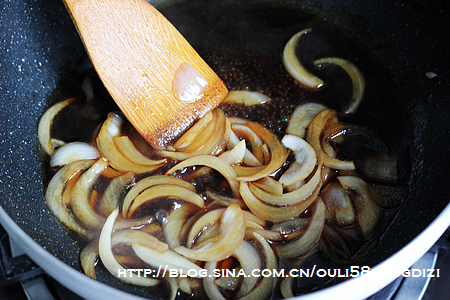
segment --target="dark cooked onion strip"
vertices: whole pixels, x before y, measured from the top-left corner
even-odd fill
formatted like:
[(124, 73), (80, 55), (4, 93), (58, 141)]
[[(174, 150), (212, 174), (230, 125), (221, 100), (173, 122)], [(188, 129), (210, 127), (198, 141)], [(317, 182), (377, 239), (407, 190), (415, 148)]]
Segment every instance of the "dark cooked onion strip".
[(62, 202), (62, 196), (68, 181), (75, 176), (89, 168), (95, 162), (92, 160), (83, 160), (81, 161), (77, 161), (69, 164), (60, 169), (52, 178), (48, 184), (45, 197), (46, 199), (47, 205), (52, 213), (65, 225), (72, 230), (89, 239), (92, 239), (92, 234), (78, 222)]
[(313, 214), (309, 225), (307, 230), (301, 237), (289, 242), (285, 244), (281, 244), (277, 246), (278, 253), (283, 257), (288, 258), (298, 257), (304, 254), (312, 248), (319, 242), (323, 229), (325, 223), (326, 215), (326, 209), (324, 204), (320, 197), (318, 197), (315, 205), (315, 209)]
[(89, 228), (98, 229), (102, 227), (105, 221), (105, 217), (98, 215), (90, 205), (90, 195), (92, 188), (102, 173), (108, 166), (108, 161), (104, 158), (100, 158), (85, 172), (81, 175), (74, 188), (72, 194), (72, 200), (71, 207), (73, 212), (79, 221)]
[(107, 216), (118, 207), (119, 207), (119, 203), (127, 186), (133, 184), (135, 180), (135, 176), (133, 172), (127, 172), (111, 180), (110, 184), (109, 184), (100, 200), (98, 204), (98, 210), (103, 216)]
[(81, 250), (80, 255), (80, 262), (83, 270), (85, 274), (86, 275), (94, 279), (96, 279), (97, 278), (95, 270), (95, 266), (97, 262), (99, 257), (98, 248), (98, 241), (97, 239), (89, 243)]

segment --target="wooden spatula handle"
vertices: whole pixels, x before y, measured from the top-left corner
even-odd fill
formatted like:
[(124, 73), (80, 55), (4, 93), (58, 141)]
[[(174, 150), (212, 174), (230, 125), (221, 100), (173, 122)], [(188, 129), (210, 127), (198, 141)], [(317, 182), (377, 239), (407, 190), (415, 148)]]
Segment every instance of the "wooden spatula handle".
[[(175, 139), (199, 118), (216, 106), (227, 95), (227, 89), (221, 80), (166, 18), (145, 0), (63, 0), (71, 14), (90, 57), (102, 81), (124, 114), (144, 138), (156, 149), (163, 149)], [(183, 97), (183, 89), (192, 91)]]

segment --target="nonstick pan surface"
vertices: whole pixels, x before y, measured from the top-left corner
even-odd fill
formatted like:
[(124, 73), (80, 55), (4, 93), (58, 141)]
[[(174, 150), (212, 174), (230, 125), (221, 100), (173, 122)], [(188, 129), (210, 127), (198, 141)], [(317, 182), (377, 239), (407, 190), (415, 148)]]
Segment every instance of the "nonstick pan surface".
[[(156, 5), (221, 76), (221, 67), (228, 61), (216, 58), (227, 56), (209, 45), (235, 43), (250, 53), (257, 51), (261, 53), (281, 53), (283, 45), (293, 34), (309, 25), (333, 28), (346, 39), (357, 45), (357, 53), (365, 53), (370, 57), (371, 65), (381, 80), (374, 81), (380, 93), (361, 107), (362, 115), (354, 120), (370, 126), (377, 131), (389, 133), (385, 137), (397, 152), (402, 165), (401, 179), (408, 189), (405, 203), (381, 238), (381, 243), (364, 263), (373, 266), (387, 259), (411, 241), (436, 219), (449, 203), (450, 186), (448, 182), (450, 163), (449, 151), (450, 113), (449, 54), (445, 45), (449, 35), (448, 1), (275, 1), (258, 1), (185, 1), (155, 1)], [(44, 198), (45, 185), (48, 180), (43, 166), (47, 159), (39, 145), (37, 138), (37, 122), (49, 104), (78, 93), (80, 81), (77, 75), (91, 68), (78, 35), (61, 1), (26, 1), (2, 1), (0, 5), (1, 67), (0, 103), (1, 107), (0, 141), (2, 157), (0, 168), (0, 204), (6, 214), (30, 237), (52, 255), (75, 270), (79, 270), (79, 244), (60, 224), (47, 209)], [(140, 290), (119, 283), (100, 270), (98, 280), (112, 286), (140, 295), (144, 295)], [(252, 85), (251, 81), (229, 82), (223, 80), (230, 86)]]

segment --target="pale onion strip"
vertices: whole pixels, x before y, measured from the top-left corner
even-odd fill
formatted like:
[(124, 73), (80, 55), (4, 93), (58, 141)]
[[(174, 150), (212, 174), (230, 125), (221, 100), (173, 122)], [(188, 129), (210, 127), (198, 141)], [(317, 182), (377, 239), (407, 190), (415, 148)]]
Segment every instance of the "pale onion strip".
[[(127, 207), (128, 208), (136, 197), (145, 190), (149, 188), (154, 186), (163, 184), (168, 185), (177, 185), (195, 192), (195, 188), (192, 184), (177, 177), (165, 175), (151, 175), (153, 176), (146, 177), (140, 180), (136, 183), (132, 187), (125, 196), (122, 206), (123, 208)], [(123, 217), (126, 217), (127, 210), (123, 209), (122, 212)]]
[(103, 124), (97, 137), (97, 146), (99, 151), (103, 157), (107, 158), (110, 162), (111, 166), (115, 169), (119, 171), (125, 172), (132, 171), (137, 174), (142, 173), (151, 172), (161, 166), (159, 165), (155, 165), (147, 166), (136, 164), (128, 160), (119, 150), (116, 146), (113, 139), (116, 135), (117, 137), (120, 133), (121, 127), (124, 121), (119, 115), (114, 113), (109, 113), (107, 120)]
[(356, 219), (361, 230), (363, 237), (367, 240), (371, 238), (375, 234), (381, 215), (381, 209), (374, 201), (372, 197), (374, 197), (367, 182), (360, 178), (355, 176), (338, 176), (337, 179), (346, 191), (351, 192), (352, 198), (356, 213)]
[(196, 205), (201, 208), (204, 207), (204, 202), (203, 198), (196, 193), (190, 190), (180, 186), (168, 184), (161, 184), (149, 188), (145, 190), (136, 197), (129, 207), (128, 203), (123, 205), (123, 211), (127, 213), (127, 218), (130, 218), (137, 209), (141, 206), (152, 200), (164, 197), (176, 197), (182, 200)]
[(187, 203), (183, 205), (179, 208), (170, 213), (166, 223), (163, 224), (163, 228), (164, 238), (168, 245), (170, 249), (174, 249), (180, 246), (180, 239), (182, 238), (181, 234), (180, 234), (184, 224), (186, 223), (188, 219), (198, 211), (198, 207), (191, 205)]
[(99, 202), (98, 207), (98, 211), (104, 216), (108, 216), (115, 208), (119, 207), (119, 203), (123, 196), (123, 193), (129, 185), (133, 184), (135, 180), (135, 176), (133, 172), (127, 172), (111, 180), (110, 184), (109, 184)]
[(224, 212), (226, 208), (221, 208), (210, 211), (209, 211), (202, 216), (192, 225), (190, 229), (187, 237), (186, 246), (188, 248), (192, 248), (195, 244), (197, 236), (198, 238), (204, 229), (205, 230), (208, 226), (209, 226), (218, 221), (220, 217)]
[(350, 225), (355, 222), (355, 212), (351, 201), (349, 196), (342, 186), (339, 182), (333, 181), (326, 185), (321, 192), (321, 196), (324, 203), (330, 216), (338, 225), (342, 227)]
[(285, 147), (292, 150), (295, 156), (295, 161), (290, 166), (284, 173), (279, 180), (280, 183), (287, 186), (303, 180), (308, 177), (313, 170), (316, 164), (316, 154), (313, 148), (306, 141), (301, 138), (294, 135), (285, 135), (282, 140)]
[[(251, 274), (253, 270), (260, 269), (263, 267), (263, 262), (262, 264), (261, 258), (257, 250), (249, 241), (243, 240), (239, 247), (236, 250), (233, 255), (239, 262), (242, 270), (247, 274)], [(238, 297), (245, 295), (251, 291), (256, 285), (258, 281), (258, 277), (254, 276), (249, 276), (243, 278), (240, 288), (237, 294), (237, 298)]]
[(179, 163), (166, 172), (166, 174), (171, 174), (178, 170), (189, 167), (194, 166), (206, 166), (211, 168), (217, 171), (224, 176), (229, 184), (234, 196), (237, 197), (239, 196), (239, 184), (236, 180), (236, 173), (230, 165), (223, 160), (217, 157), (209, 155), (200, 155), (195, 157), (189, 158)]
[(294, 294), (292, 290), (292, 288), (294, 277), (290, 276), (292, 277), (287, 277), (283, 279), (280, 285), (280, 291), (283, 298), (287, 299), (294, 298), (295, 295)]
[[(203, 278), (203, 285), (206, 293), (209, 298), (209, 299), (220, 300), (226, 300), (226, 299), (221, 293), (218, 286), (215, 283), (215, 277), (211, 276), (207, 276)], [(217, 261), (207, 261), (205, 264), (205, 269), (207, 270), (208, 274), (214, 274), (214, 271), (217, 267)]]
[(78, 176), (79, 172), (82, 172), (90, 167), (95, 162), (91, 160), (85, 160), (81, 161), (77, 161), (67, 165), (62, 168), (53, 176), (48, 185), (45, 196), (47, 205), (52, 213), (65, 225), (72, 230), (89, 239), (92, 239), (92, 234), (77, 221), (66, 206), (62, 202), (62, 196), (67, 183), (73, 176)]
[(199, 236), (195, 241), (195, 247), (200, 247), (213, 239), (219, 234), (220, 228), (218, 222), (213, 223), (202, 230), (200, 235)]
[(89, 243), (81, 250), (80, 255), (80, 262), (83, 270), (85, 274), (86, 275), (94, 279), (96, 279), (96, 277), (95, 266), (98, 260), (99, 255), (98, 250), (98, 241), (97, 239)]
[(271, 99), (270, 97), (259, 92), (254, 91), (242, 90), (231, 90), (227, 95), (222, 101), (221, 103), (224, 104), (229, 103), (250, 106), (262, 104), (270, 101)]
[(258, 180), (251, 183), (253, 184), (259, 188), (275, 196), (282, 196), (283, 192), (283, 187), (281, 183), (271, 177), (265, 177), (263, 178)]
[(74, 188), (72, 194), (72, 198), (71, 207), (73, 212), (79, 221), (83, 223), (86, 227), (98, 229), (102, 227), (105, 220), (105, 218), (94, 211), (94, 210), (90, 205), (90, 196), (92, 188), (102, 173), (108, 166), (108, 161), (104, 158), (100, 158), (85, 172), (81, 175)]
[(303, 103), (296, 107), (290, 118), (286, 131), (286, 134), (290, 134), (298, 136), (302, 138), (306, 138), (306, 131), (309, 125), (318, 113), (326, 108), (324, 105), (316, 103)]
[(128, 136), (114, 136), (113, 139), (114, 144), (123, 155), (126, 158), (133, 163), (140, 165), (148, 166), (160, 165), (168, 160), (166, 159), (152, 160), (143, 155), (134, 145)]
[(159, 281), (152, 278), (133, 276), (128, 276), (118, 277), (118, 271), (125, 268), (117, 261), (112, 252), (111, 234), (112, 234), (114, 223), (118, 215), (119, 210), (117, 208), (109, 215), (105, 222), (100, 234), (99, 241), (99, 255), (102, 262), (105, 267), (113, 276), (126, 283), (142, 286), (153, 286), (158, 285)]
[(115, 231), (112, 236), (112, 245), (118, 244), (137, 245), (143, 246), (147, 248), (150, 248), (157, 252), (162, 253), (166, 252), (169, 248), (167, 244), (159, 240), (154, 236), (140, 230), (130, 229), (125, 229), (127, 230)]
[[(251, 153), (249, 149), (245, 148), (245, 152), (243, 160), (243, 163), (249, 166), (260, 166), (263, 164), (253, 155), (255, 154)], [(240, 141), (238, 137), (234, 132), (235, 131), (231, 131), (230, 134), (229, 142), (227, 148), (230, 149), (236, 146)]]
[(305, 200), (300, 202), (293, 205), (283, 206), (277, 207), (269, 205), (263, 202), (254, 195), (250, 190), (248, 182), (241, 182), (240, 187), (240, 193), (244, 201), (252, 213), (261, 218), (274, 222), (280, 222), (299, 215), (313, 202), (319, 193), (320, 189), (318, 188)]
[(148, 233), (156, 233), (160, 231), (161, 229), (159, 225), (155, 222), (154, 216), (144, 216), (144, 217), (137, 219), (120, 219), (116, 221), (114, 226), (114, 230), (135, 229), (139, 229), (144, 231)]
[(179, 282), (176, 277), (167, 277), (166, 275), (166, 279), (169, 285), (170, 289), (170, 296), (169, 300), (175, 300), (178, 294)]
[[(272, 292), (275, 282), (275, 276), (269, 276), (267, 277), (263, 277), (256, 287), (248, 293), (240, 298), (238, 299), (244, 300), (263, 299), (267, 299)], [(264, 269), (272, 270), (276, 270), (278, 267), (277, 258), (269, 243), (262, 236), (255, 232), (254, 237), (261, 246), (264, 257), (265, 264)]]
[(144, 246), (137, 244), (132, 244), (132, 247), (138, 257), (148, 264), (152, 266), (157, 268), (161, 267), (165, 269), (167, 265), (167, 269), (170, 273), (170, 270), (182, 270), (185, 275), (191, 270), (195, 270), (196, 272), (191, 274), (195, 274), (197, 275), (192, 277), (200, 277), (201, 268), (197, 265), (181, 255), (169, 249), (163, 253), (154, 250)]
[(357, 66), (350, 62), (341, 58), (333, 57), (329, 57), (327, 58), (322, 58), (314, 61), (314, 65), (318, 66), (327, 63), (336, 65), (340, 67), (346, 71), (350, 77), (352, 82), (353, 88), (353, 92), (351, 102), (344, 108), (343, 113), (348, 114), (354, 113), (359, 106), (361, 102), (364, 93), (365, 87), (365, 82), (364, 77), (360, 71)]
[(225, 127), (222, 139), (219, 142), (211, 153), (213, 155), (220, 155), (225, 151), (227, 150), (227, 146), (228, 146), (232, 130), (231, 128), (231, 124), (228, 118), (225, 117)]
[(278, 206), (291, 205), (301, 202), (308, 198), (320, 185), (321, 181), (321, 169), (316, 169), (315, 173), (309, 181), (303, 185), (298, 189), (291, 192), (283, 193), (280, 197), (267, 192), (256, 186), (253, 182), (249, 184), (249, 188), (254, 195), (262, 201), (269, 204)]
[(288, 153), (283, 145), (276, 135), (262, 125), (254, 122), (249, 122), (251, 123), (245, 124), (256, 133), (268, 146), (270, 151), (271, 159), (269, 163), (265, 166), (264, 170), (254, 175), (244, 177), (240, 176), (235, 180), (242, 181), (254, 181), (262, 178), (271, 174), (281, 167), (286, 159)]
[(52, 156), (55, 151), (55, 148), (64, 144), (64, 142), (56, 139), (52, 139), (51, 134), (51, 129), (55, 116), (64, 108), (76, 100), (76, 98), (69, 98), (52, 106), (48, 109), (45, 112), (41, 118), (38, 125), (38, 138), (41, 145), (47, 154)]
[(246, 143), (245, 140), (241, 140), (238, 144), (231, 149), (221, 154), (219, 157), (229, 164), (232, 165), (242, 163), (243, 159), (244, 159), (246, 147)]
[(185, 133), (179, 138), (173, 146), (177, 151), (182, 151), (184, 147), (188, 146), (199, 134), (208, 124), (212, 119), (212, 112), (210, 111), (206, 114), (199, 120)]
[(286, 45), (283, 52), (283, 62), (286, 69), (291, 76), (298, 81), (303, 85), (310, 88), (319, 88), (323, 85), (323, 81), (319, 78), (308, 71), (304, 67), (300, 62), (295, 52), (295, 50), (300, 41), (300, 38), (311, 31), (311, 29), (306, 29), (299, 32), (292, 37), (291, 38)]
[(50, 162), (50, 167), (62, 166), (75, 161), (79, 160), (94, 159), (99, 159), (100, 155), (96, 148), (90, 144), (83, 142), (72, 142), (64, 145), (57, 149), (52, 156)]
[(207, 141), (211, 140), (212, 136), (216, 134), (222, 130), (219, 123), (219, 116), (220, 118), (219, 110), (212, 110), (212, 119), (199, 134), (196, 139), (195, 139), (187, 146), (180, 149), (176, 149), (178, 152), (191, 153), (195, 152), (205, 145)]
[[(263, 144), (263, 143), (259, 136), (250, 128), (244, 124), (233, 124), (232, 127), (233, 132), (239, 137), (243, 139), (247, 140), (252, 150), (253, 149), (259, 149)], [(259, 156), (254, 153), (257, 158), (261, 161), (262, 159), (263, 158)]]
[(308, 228), (304, 234), (299, 238), (288, 243), (279, 245), (277, 247), (278, 252), (282, 257), (289, 258), (298, 257), (304, 254), (308, 251), (319, 242), (323, 229), (325, 223), (326, 215), (326, 209), (324, 204), (320, 197), (316, 200), (316, 206)]
[(261, 218), (257, 216), (251, 212), (246, 210), (243, 210), (246, 223), (246, 227), (249, 227), (249, 222), (252, 222), (259, 225), (260, 226), (266, 226), (266, 220)]
[(232, 255), (242, 242), (245, 234), (245, 223), (243, 211), (241, 209), (237, 204), (231, 204), (225, 211), (220, 218), (220, 227), (219, 234), (211, 241), (198, 248), (190, 249), (183, 246), (175, 248), (175, 251), (188, 258), (206, 261), (220, 261)]
[(278, 231), (270, 230), (259, 228), (246, 228), (245, 239), (249, 239), (253, 238), (254, 233), (256, 233), (260, 235), (266, 239), (267, 240), (275, 242), (279, 242), (283, 241), (283, 236)]

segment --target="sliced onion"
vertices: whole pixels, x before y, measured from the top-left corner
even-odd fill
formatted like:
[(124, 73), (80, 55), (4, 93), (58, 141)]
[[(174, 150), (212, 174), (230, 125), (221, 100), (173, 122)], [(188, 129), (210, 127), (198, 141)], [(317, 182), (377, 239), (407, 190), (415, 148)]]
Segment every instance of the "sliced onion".
[(275, 231), (282, 235), (284, 240), (292, 240), (300, 236), (301, 235), (303, 235), (308, 226), (309, 226), (310, 222), (309, 218), (303, 218), (295, 217), (297, 218), (292, 218), (285, 221), (279, 222), (273, 225), (271, 228), (272, 231)]
[(285, 135), (282, 140), (285, 147), (292, 150), (295, 156), (295, 160), (282, 176), (279, 180), (282, 184), (286, 185), (290, 185), (303, 180), (312, 172), (316, 164), (316, 154), (313, 148), (306, 141), (301, 138), (294, 135)]
[(236, 173), (231, 166), (221, 159), (217, 157), (209, 155), (200, 155), (185, 160), (176, 165), (166, 172), (166, 174), (171, 174), (178, 170), (189, 167), (194, 166), (206, 166), (211, 168), (217, 171), (223, 175), (229, 184), (234, 196), (237, 197), (239, 196), (238, 188), (239, 190), (239, 184), (236, 180)]
[[(260, 256), (257, 250), (250, 242), (243, 240), (239, 247), (236, 250), (233, 255), (239, 262), (242, 270), (247, 274), (251, 274), (252, 271), (256, 269), (261, 269), (263, 264)], [(255, 286), (259, 278), (255, 276), (249, 276), (244, 278), (243, 279), (239, 291), (237, 294), (238, 297), (245, 295), (251, 291)]]
[[(223, 296), (218, 287), (215, 283), (215, 277), (211, 276), (208, 276), (204, 277), (203, 282), (204, 288), (207, 295), (210, 299), (219, 300), (225, 300), (227, 299)], [(207, 270), (208, 274), (214, 274), (214, 270), (218, 269), (217, 268), (217, 261), (207, 261), (205, 264), (205, 269)]]
[(235, 180), (244, 181), (254, 181), (270, 175), (281, 167), (286, 159), (287, 155), (287, 152), (284, 146), (281, 142), (276, 135), (262, 125), (258, 123), (253, 122), (249, 122), (246, 126), (253, 130), (269, 147), (271, 159), (269, 163), (266, 165), (262, 171), (250, 176), (240, 176)]
[(324, 58), (314, 61), (314, 65), (319, 66), (323, 64), (327, 64), (327, 63), (336, 65), (342, 68), (347, 72), (351, 79), (353, 87), (353, 93), (351, 101), (343, 110), (343, 114), (349, 114), (354, 113), (359, 106), (364, 93), (365, 87), (365, 82), (364, 77), (356, 65), (346, 60), (340, 58), (334, 57), (330, 57), (328, 58)]
[(309, 125), (319, 112), (327, 108), (321, 104), (317, 103), (303, 103), (296, 107), (290, 118), (286, 131), (286, 134), (290, 134), (295, 135), (302, 138), (306, 138), (306, 131)]
[(352, 203), (347, 193), (343, 189), (340, 183), (336, 182), (331, 182), (325, 186), (321, 193), (321, 196), (325, 205), (326, 205), (327, 210), (333, 218), (336, 223), (341, 227), (350, 225), (354, 223), (355, 219), (355, 214)]
[[(243, 300), (262, 299), (266, 299), (271, 293), (275, 283), (275, 276), (268, 276), (267, 277), (263, 277), (256, 287), (251, 291), (239, 299)], [(272, 270), (276, 270), (278, 267), (277, 259), (274, 252), (271, 247), (269, 243), (260, 235), (257, 233), (253, 233), (256, 240), (261, 246), (263, 252), (265, 264), (264, 269)]]
[(186, 246), (187, 248), (191, 248), (195, 245), (196, 239), (197, 238), (199, 237), (203, 230), (207, 229), (207, 227), (218, 221), (221, 215), (225, 212), (226, 208), (219, 208), (221, 209), (217, 209), (210, 211), (209, 211), (199, 218), (192, 226), (187, 237)]
[(263, 160), (262, 153), (257, 153), (255, 150), (260, 148), (263, 144), (263, 143), (259, 136), (250, 128), (244, 124), (233, 124), (232, 127), (233, 132), (239, 137), (244, 139), (248, 141), (249, 144), (251, 149), (254, 149), (253, 153), (258, 160), (261, 161)]
[(303, 65), (301, 65), (299, 60), (295, 52), (296, 46), (297, 48), (301, 37), (309, 33), (312, 29), (306, 29), (301, 31), (296, 34), (289, 40), (284, 49), (283, 54), (283, 62), (286, 69), (291, 76), (303, 85), (310, 88), (320, 88), (323, 84), (322, 80), (305, 69)]
[(263, 94), (259, 92), (254, 91), (242, 90), (231, 90), (227, 95), (222, 101), (221, 103), (224, 104), (229, 103), (250, 106), (262, 104), (270, 101), (271, 99), (270, 97)]
[(137, 209), (148, 202), (152, 200), (164, 197), (175, 197), (179, 198), (184, 201), (194, 204), (201, 208), (204, 207), (204, 202), (203, 198), (196, 193), (190, 190), (180, 186), (167, 184), (161, 184), (149, 188), (145, 190), (136, 197), (129, 207), (129, 203), (124, 203), (123, 208), (123, 212), (127, 212), (127, 217), (130, 218)]
[(338, 176), (337, 178), (343, 187), (345, 189), (350, 192), (356, 212), (356, 217), (363, 236), (366, 240), (370, 239), (376, 232), (378, 223), (381, 217), (381, 211), (372, 198), (373, 196), (367, 183), (361, 178), (354, 176)]
[(178, 151), (182, 151), (185, 147), (191, 144), (208, 124), (213, 118), (212, 113), (210, 110), (207, 114), (206, 114), (199, 120), (185, 133), (177, 140), (173, 147)]
[(116, 259), (112, 251), (111, 235), (114, 227), (114, 223), (118, 215), (119, 210), (117, 208), (109, 215), (105, 222), (100, 234), (99, 241), (99, 254), (103, 264), (105, 267), (112, 275), (120, 280), (130, 284), (142, 286), (153, 286), (158, 285), (159, 281), (152, 278), (144, 277), (130, 276), (118, 277), (118, 270), (125, 269)]
[(139, 230), (129, 229), (118, 231), (113, 233), (112, 238), (112, 244), (118, 244), (137, 245), (149, 248), (159, 253), (165, 253), (169, 248), (167, 244), (159, 240), (154, 236), (143, 231)]
[(182, 270), (184, 274), (188, 274), (189, 270), (194, 270), (197, 272), (191, 273), (197, 275), (191, 277), (200, 277), (201, 272), (201, 268), (197, 265), (179, 254), (169, 249), (163, 253), (157, 251), (141, 245), (137, 244), (133, 244), (132, 247), (138, 257), (150, 265), (157, 268), (160, 267), (165, 268), (166, 266), (169, 271), (173, 269), (178, 270)]
[(320, 197), (316, 202), (316, 207), (309, 226), (305, 233), (299, 238), (288, 243), (277, 246), (278, 253), (283, 257), (289, 258), (298, 257), (304, 254), (319, 242), (323, 229), (325, 223), (326, 215), (326, 211), (325, 206)]
[(123, 155), (126, 158), (133, 163), (140, 165), (147, 166), (161, 165), (167, 161), (167, 159), (152, 160), (143, 155), (134, 145), (128, 136), (114, 136), (113, 139), (114, 144)]
[[(260, 166), (263, 164), (253, 155), (255, 154), (251, 153), (249, 149), (245, 148), (245, 155), (244, 153), (243, 163), (250, 166)], [(235, 131), (231, 131), (230, 134), (229, 143), (227, 147), (229, 149), (231, 149), (235, 147), (240, 142), (239, 137), (233, 132)]]
[(166, 223), (163, 224), (163, 228), (164, 236), (165, 240), (169, 246), (170, 249), (174, 249), (181, 246), (180, 241), (182, 237), (181, 233), (183, 225), (187, 222), (188, 218), (193, 215), (198, 211), (198, 207), (195, 206), (188, 203), (186, 203), (179, 208), (172, 212), (169, 216)]
[(243, 240), (245, 232), (245, 224), (243, 212), (237, 204), (231, 204), (222, 215), (220, 219), (220, 230), (216, 238), (198, 248), (190, 249), (183, 246), (175, 248), (175, 251), (188, 258), (206, 261), (217, 261), (222, 260), (230, 256), (239, 246)]
[(101, 174), (108, 166), (108, 162), (105, 158), (101, 158), (85, 172), (81, 175), (74, 188), (72, 194), (72, 210), (75, 215), (83, 224), (89, 228), (93, 228), (97, 229), (102, 227), (105, 221), (104, 217), (96, 213), (90, 205), (90, 193), (94, 185)]
[(58, 166), (62, 166), (77, 160), (98, 159), (100, 155), (95, 147), (90, 144), (82, 142), (72, 142), (62, 146), (55, 151), (51, 158), (50, 162), (50, 166), (54, 167)]
[(134, 183), (135, 179), (135, 176), (133, 172), (127, 172), (113, 179), (108, 186), (105, 191), (98, 205), (98, 210), (102, 215), (107, 216), (119, 206), (119, 201), (122, 199), (123, 193), (126, 189), (126, 187)]
[(244, 201), (252, 213), (261, 218), (274, 222), (280, 222), (299, 215), (314, 201), (317, 196), (319, 192), (319, 187), (305, 200), (292, 205), (282, 206), (272, 206), (267, 204), (263, 202), (259, 199), (251, 192), (249, 187), (249, 183), (245, 182), (241, 182), (240, 187), (240, 193)]
[(76, 100), (76, 98), (69, 98), (52, 106), (48, 109), (46, 111), (41, 118), (38, 125), (38, 138), (41, 145), (43, 147), (47, 154), (51, 155), (55, 152), (55, 148), (56, 148), (65, 144), (65, 142), (57, 139), (53, 139), (51, 136), (51, 129), (55, 116), (64, 108)]
[(236, 203), (238, 205), (242, 208), (246, 207), (245, 206), (245, 203), (240, 198), (230, 197), (223, 195), (216, 191), (211, 188), (208, 187), (206, 190), (208, 197), (209, 198), (214, 201), (220, 203), (220, 205), (224, 206), (226, 207), (232, 203)]
[(93, 238), (92, 235), (87, 229), (80, 225), (67, 208), (62, 202), (63, 197), (62, 196), (68, 181), (74, 176), (78, 176), (79, 173), (89, 168), (95, 162), (91, 160), (84, 160), (71, 163), (60, 169), (52, 178), (48, 184), (45, 197), (46, 199), (47, 205), (52, 213), (65, 225), (72, 230), (89, 239)]
[(258, 180), (251, 183), (254, 185), (268, 193), (269, 193), (275, 196), (281, 196), (283, 193), (283, 187), (281, 183), (271, 177), (265, 177), (263, 178)]
[(153, 175), (138, 181), (128, 192), (125, 197), (123, 201), (122, 208), (123, 206), (122, 214), (125, 218), (129, 207), (134, 199), (145, 190), (151, 187), (159, 185), (174, 185), (182, 187), (190, 190), (195, 193), (195, 188), (192, 184), (177, 177), (165, 175)]
[(256, 197), (260, 199), (264, 202), (273, 205), (281, 206), (288, 205), (292, 205), (301, 202), (305, 200), (320, 186), (321, 180), (321, 174), (320, 169), (316, 169), (315, 173), (308, 182), (303, 185), (298, 189), (291, 192), (284, 193), (280, 196), (278, 196), (268, 193), (261, 189), (257, 187), (254, 183), (250, 183), (249, 187), (251, 191)]
[(86, 275), (94, 279), (96, 279), (96, 277), (95, 266), (97, 262), (99, 257), (98, 248), (98, 240), (94, 240), (86, 245), (81, 251), (80, 254), (80, 262), (82, 267), (85, 274)]
[(221, 154), (219, 157), (229, 164), (231, 165), (236, 164), (242, 163), (243, 159), (244, 159), (246, 147), (246, 143), (245, 140), (241, 140), (238, 144), (231, 149)]

